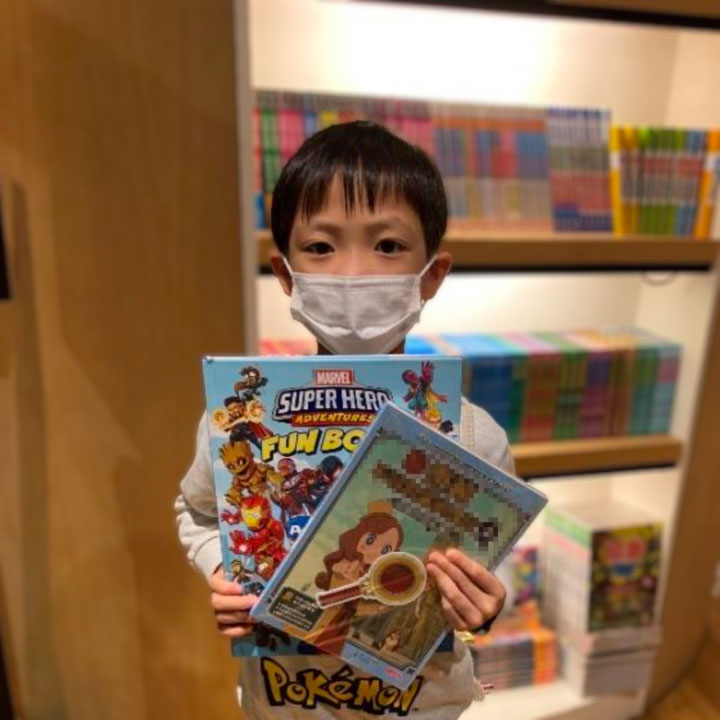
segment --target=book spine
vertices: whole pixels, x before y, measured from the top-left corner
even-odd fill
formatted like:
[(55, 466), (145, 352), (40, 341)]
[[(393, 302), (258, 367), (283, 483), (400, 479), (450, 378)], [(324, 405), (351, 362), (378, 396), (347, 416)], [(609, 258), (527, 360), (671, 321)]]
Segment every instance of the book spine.
[(621, 236), (625, 233), (625, 229), (623, 221), (623, 188), (627, 189), (627, 178), (623, 172), (623, 160), (621, 146), (621, 132), (619, 127), (612, 127), (610, 131), (610, 182), (613, 212), (614, 232), (615, 236)]
[(688, 213), (684, 230), (684, 235), (688, 236), (692, 236), (699, 202), (699, 193), (707, 146), (707, 137), (708, 133), (705, 131), (696, 131), (696, 136), (693, 157), (693, 164), (688, 192)]
[(598, 111), (598, 122), (599, 144), (597, 151), (598, 166), (600, 174), (600, 196), (602, 200), (601, 224), (599, 230), (609, 232), (613, 232), (613, 200), (611, 195), (610, 174), (610, 155), (609, 151), (611, 120), (610, 110)]
[(254, 223), (256, 228), (261, 229), (267, 227), (264, 209), (263, 168), (263, 162), (260, 111), (256, 94), (251, 118), (252, 150), (253, 159), (252, 168), (253, 196), (253, 209)]
[(651, 195), (652, 187), (654, 157), (652, 151), (650, 130), (647, 128), (637, 128), (637, 134), (638, 146), (640, 158), (639, 189), (638, 198), (638, 232), (646, 235), (649, 231), (649, 199)]
[(672, 131), (666, 129), (662, 129), (659, 134), (659, 144), (660, 148), (658, 161), (659, 173), (657, 196), (658, 209), (657, 214), (657, 233), (666, 235), (670, 233), (669, 221), (670, 195), (671, 177), (673, 158), (672, 159), (673, 145), (673, 136)]
[(709, 236), (715, 198), (717, 181), (717, 164), (720, 147), (720, 131), (714, 129), (707, 134), (707, 150), (700, 185), (698, 211), (692, 235), (697, 239), (707, 239)]

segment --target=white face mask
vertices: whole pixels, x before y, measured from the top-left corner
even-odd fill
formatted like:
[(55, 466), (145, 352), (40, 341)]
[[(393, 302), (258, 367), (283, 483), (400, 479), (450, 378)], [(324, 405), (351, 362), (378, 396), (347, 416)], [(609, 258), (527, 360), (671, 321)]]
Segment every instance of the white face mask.
[(422, 278), (434, 261), (434, 256), (418, 274), (402, 275), (346, 276), (293, 272), (285, 258), (283, 258), (293, 280), (291, 299), (291, 315), (311, 332), (324, 347), (334, 354), (343, 355), (388, 353), (397, 347), (419, 319), (423, 305), (420, 288)]

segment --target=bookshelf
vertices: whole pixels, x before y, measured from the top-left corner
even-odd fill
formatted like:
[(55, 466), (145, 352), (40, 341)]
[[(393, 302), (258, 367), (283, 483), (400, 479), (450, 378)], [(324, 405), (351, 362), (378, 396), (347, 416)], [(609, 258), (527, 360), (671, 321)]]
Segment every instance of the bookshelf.
[[(720, 243), (680, 238), (637, 236), (618, 238), (606, 235), (586, 233), (580, 235), (568, 234), (526, 235), (493, 235), (467, 229), (451, 228), (444, 240), (444, 248), (453, 254), (454, 269), (489, 271), (531, 271), (546, 272), (553, 271), (570, 272), (578, 270), (607, 271), (670, 270), (690, 272), (711, 270), (717, 260)], [(273, 245), (270, 230), (257, 230), (259, 265), (262, 270), (269, 270)]]
[(637, 698), (630, 700), (627, 695), (615, 694), (580, 699), (566, 683), (559, 681), (554, 683), (499, 691), (492, 694), (482, 703), (476, 703), (463, 713), (460, 720), (547, 720), (570, 717), (580, 720), (619, 720), (628, 716), (631, 707), (634, 711), (634, 716), (642, 713), (642, 702)]
[[(650, 698), (668, 691), (686, 670), (699, 644), (704, 622), (697, 608), (705, 602), (713, 555), (720, 547), (712, 530), (718, 520), (709, 508), (720, 506), (720, 491), (714, 479), (720, 470), (711, 429), (718, 424), (714, 408), (720, 406), (720, 376), (710, 370), (720, 362), (720, 276), (717, 259), (720, 244), (679, 237), (623, 237), (574, 233), (525, 235), (489, 234), (453, 226), (445, 239), (459, 273), (425, 311), (419, 332), (524, 329), (556, 330), (583, 325), (635, 324), (680, 342), (685, 350), (672, 435), (524, 444), (512, 447), (520, 475), (537, 479), (553, 500), (608, 494), (657, 513), (668, 529), (661, 603), (665, 608), (664, 637)], [(385, 96), (473, 103), (610, 107), (618, 124), (671, 124), (706, 127), (720, 125), (720, 105), (711, 94), (694, 91), (706, 68), (720, 60), (720, 42), (709, 34), (603, 23), (537, 20), (523, 16), (371, 3), (314, 3), (309, 0), (249, 0), (253, 13), (240, 35), (252, 38), (252, 72), (238, 63), (237, 71), (246, 96), (248, 87), (306, 92)], [(464, 718), (632, 718), (642, 714), (648, 693), (642, 692), (581, 699), (563, 682), (497, 693), (484, 704), (469, 709)], [(257, 269), (255, 308), (260, 337), (303, 337), (283, 334), (287, 302), (266, 274), (272, 243), (269, 232), (255, 230), (251, 212), (244, 212), (242, 227), (247, 266)], [(375, 46), (393, 48), (393, 53), (367, 53), (364, 39), (370, 35)], [(252, 208), (252, 187), (244, 186), (244, 206)], [(252, 150), (248, 142), (240, 160), (246, 163)], [(247, 336), (246, 347), (256, 348), (257, 336)], [(249, 119), (250, 107), (246, 103), (240, 117)], [(303, 26), (302, 39), (292, 28)]]
[(654, 468), (671, 467), (677, 465), (682, 453), (682, 442), (677, 438), (667, 435), (645, 435), (595, 438), (535, 443), (521, 443), (511, 446), (518, 476), (528, 479), (595, 473)]

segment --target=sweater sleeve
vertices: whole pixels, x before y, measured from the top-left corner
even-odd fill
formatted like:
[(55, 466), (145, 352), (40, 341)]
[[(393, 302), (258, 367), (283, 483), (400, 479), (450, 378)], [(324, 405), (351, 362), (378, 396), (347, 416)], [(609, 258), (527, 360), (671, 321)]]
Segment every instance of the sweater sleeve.
[(209, 437), (206, 416), (202, 416), (197, 432), (196, 453), (193, 462), (180, 484), (181, 493), (175, 500), (175, 509), (180, 541), (185, 550), (190, 563), (208, 578), (222, 563), (219, 527), (209, 444)]
[(515, 474), (515, 465), (506, 433), (485, 410), (463, 398), (461, 408), (461, 420), (460, 437), (461, 443), (473, 452), (499, 468), (511, 474)]

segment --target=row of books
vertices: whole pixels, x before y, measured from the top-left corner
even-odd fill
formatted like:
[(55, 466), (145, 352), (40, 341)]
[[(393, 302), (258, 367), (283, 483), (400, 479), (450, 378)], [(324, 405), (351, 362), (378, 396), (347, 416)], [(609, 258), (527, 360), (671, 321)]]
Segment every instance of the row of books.
[(662, 526), (656, 519), (637, 508), (609, 499), (595, 499), (591, 502), (562, 506), (549, 506), (544, 513), (545, 523), (542, 551), (542, 600), (543, 620), (559, 634), (560, 674), (582, 695), (634, 691), (645, 687), (649, 681), (657, 647), (661, 639), (661, 632), (655, 615), (660, 564)]
[(611, 133), (611, 148), (613, 172), (613, 198), (615, 210), (615, 230), (617, 234), (659, 234), (705, 238), (711, 235), (718, 176), (717, 154), (720, 138), (718, 131), (690, 130), (653, 127), (613, 127)]
[[(488, 412), (506, 430), (510, 442), (528, 442), (623, 435), (662, 434), (670, 430), (681, 356), (681, 346), (640, 329), (620, 327), (556, 332), (477, 334), (408, 335), (405, 348), (407, 354), (461, 355), (463, 359), (463, 394)], [(302, 339), (277, 340), (270, 339), (261, 341), (261, 355), (313, 354), (316, 350), (315, 341)]]
[(427, 152), (435, 160), (445, 183), (451, 221), (491, 229), (607, 231), (612, 229), (608, 152), (609, 112), (585, 109), (496, 107), (388, 99), (259, 91), (256, 96), (253, 129), (254, 177), (257, 225), (264, 228), (269, 201), (282, 167), (308, 136), (329, 125), (356, 119), (374, 120)]
[(270, 91), (257, 91), (253, 117), (253, 158), (256, 226), (266, 227), (272, 193), (282, 168), (307, 137), (332, 124), (363, 118), (378, 122), (433, 156), (444, 180), (452, 225), (492, 231), (555, 231), (666, 234), (704, 238), (720, 233), (720, 213), (714, 213), (718, 191), (720, 131), (645, 127), (611, 127), (610, 111), (591, 108), (542, 108), (487, 106), (379, 98)]
[(471, 401), (485, 409), (506, 431), (511, 443), (622, 435), (661, 434), (669, 431), (680, 361), (680, 346), (639, 329), (621, 327), (557, 332), (422, 335), (408, 337), (405, 353), (460, 354), (463, 358), (463, 392)]

